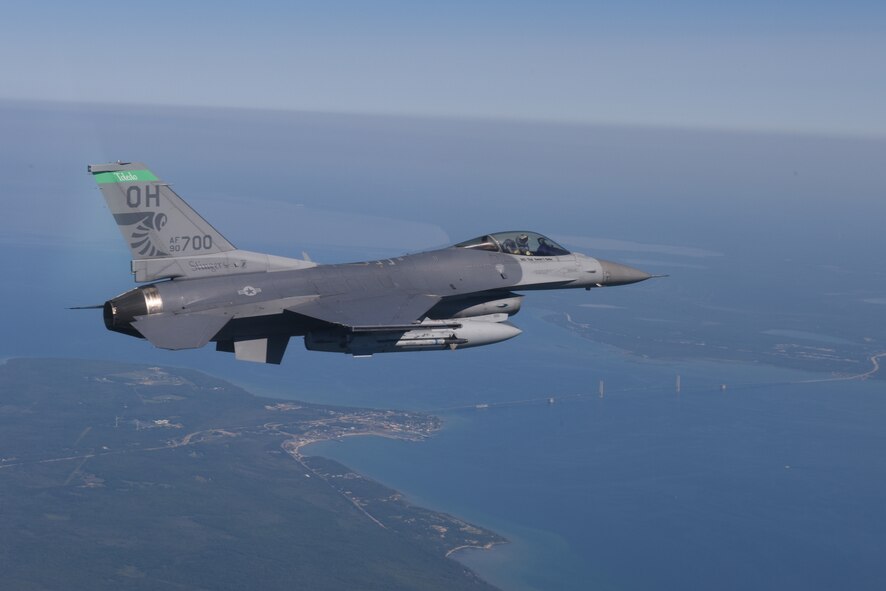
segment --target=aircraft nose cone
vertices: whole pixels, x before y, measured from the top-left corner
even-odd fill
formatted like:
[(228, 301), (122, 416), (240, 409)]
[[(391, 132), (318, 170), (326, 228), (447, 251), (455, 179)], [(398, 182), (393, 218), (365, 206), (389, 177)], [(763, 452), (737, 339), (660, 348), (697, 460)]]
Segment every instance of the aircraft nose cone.
[(648, 273), (625, 265), (599, 259), (603, 272), (603, 280), (602, 284), (606, 286), (613, 286), (624, 285), (643, 281), (653, 276)]

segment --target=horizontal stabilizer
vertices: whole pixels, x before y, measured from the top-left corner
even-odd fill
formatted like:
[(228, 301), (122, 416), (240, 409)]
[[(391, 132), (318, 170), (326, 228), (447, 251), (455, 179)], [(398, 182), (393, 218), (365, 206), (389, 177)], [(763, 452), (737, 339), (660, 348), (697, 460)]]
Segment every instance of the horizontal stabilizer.
[(229, 318), (225, 316), (202, 314), (157, 314), (138, 317), (132, 324), (134, 328), (156, 347), (173, 350), (199, 348), (209, 342), (224, 326), (228, 322)]

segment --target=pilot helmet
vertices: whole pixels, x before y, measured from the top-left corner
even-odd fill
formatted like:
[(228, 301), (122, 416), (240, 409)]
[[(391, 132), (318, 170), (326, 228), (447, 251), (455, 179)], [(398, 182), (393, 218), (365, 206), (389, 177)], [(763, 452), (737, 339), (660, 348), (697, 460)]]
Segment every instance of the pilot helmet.
[(523, 233), (517, 237), (517, 244), (521, 246), (524, 246), (528, 245), (529, 238), (527, 234)]

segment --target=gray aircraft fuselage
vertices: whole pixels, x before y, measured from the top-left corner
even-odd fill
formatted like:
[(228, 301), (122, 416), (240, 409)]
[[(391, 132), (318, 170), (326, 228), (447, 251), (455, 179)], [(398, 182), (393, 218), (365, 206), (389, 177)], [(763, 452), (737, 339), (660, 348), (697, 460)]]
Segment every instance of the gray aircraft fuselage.
[(327, 265), (237, 250), (142, 164), (119, 163), (89, 166), (133, 254), (133, 271), (138, 281), (161, 279), (126, 292), (104, 304), (104, 321), (110, 330), (148, 339), (156, 346), (169, 349), (198, 348), (213, 340), (220, 351), (234, 352), (238, 359), (279, 364), (291, 336), (304, 337), (307, 349), (365, 355), (382, 352), (456, 349), (501, 342), (522, 332), (506, 320), (520, 309), (522, 296), (514, 292), (526, 290), (606, 287), (643, 281), (652, 275), (626, 266), (572, 252), (535, 232), (500, 232), (438, 250), (366, 262)]

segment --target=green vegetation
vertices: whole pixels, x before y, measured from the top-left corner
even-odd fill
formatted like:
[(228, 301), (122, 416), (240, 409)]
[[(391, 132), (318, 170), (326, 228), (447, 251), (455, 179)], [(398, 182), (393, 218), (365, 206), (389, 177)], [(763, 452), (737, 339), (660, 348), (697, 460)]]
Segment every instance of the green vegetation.
[(451, 517), (385, 499), (400, 496), (376, 483), (360, 478), (363, 510), (334, 483), (333, 475), (351, 473), (345, 467), (316, 458), (303, 459), (281, 447), (284, 442), (347, 432), (384, 432), (388, 435), (421, 438), (438, 426), (435, 418), (414, 414), (346, 409), (257, 398), (234, 386), (195, 372), (95, 362), (48, 360), (12, 360), (0, 367), (0, 579), (7, 589), (491, 589), (463, 566), (443, 556), (450, 547), (475, 541), (482, 545), (502, 539)]

